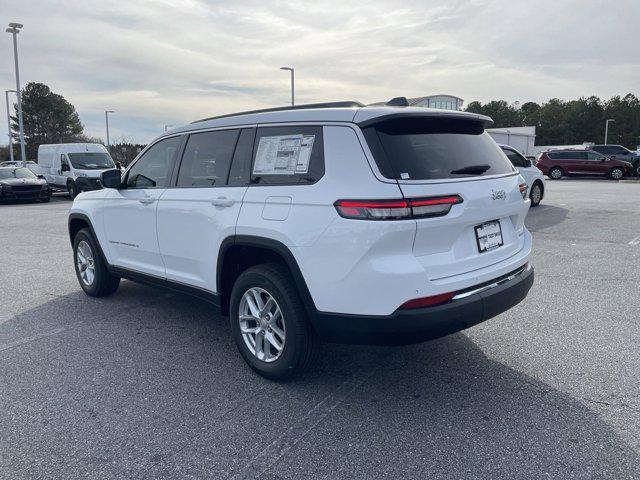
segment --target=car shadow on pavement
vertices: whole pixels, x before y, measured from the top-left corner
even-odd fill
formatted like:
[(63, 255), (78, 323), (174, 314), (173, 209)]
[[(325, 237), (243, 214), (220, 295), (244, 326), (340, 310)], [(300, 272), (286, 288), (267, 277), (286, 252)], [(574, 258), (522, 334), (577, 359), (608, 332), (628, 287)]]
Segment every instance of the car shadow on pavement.
[(569, 212), (569, 210), (565, 208), (553, 205), (545, 204), (540, 204), (539, 206), (530, 209), (525, 221), (526, 227), (532, 232), (542, 231), (555, 226), (565, 221)]
[[(403, 347), (323, 345), (317, 362), (306, 375), (285, 383), (272, 383), (251, 372), (236, 352), (227, 319), (212, 314), (209, 304), (188, 297), (125, 282), (114, 296), (103, 299), (88, 299), (80, 291), (53, 299), (0, 325), (0, 432), (0, 478), (153, 477), (233, 478), (238, 472), (253, 472), (246, 478), (562, 478), (630, 478), (640, 473), (640, 457), (595, 410), (573, 397), (489, 357), (465, 334), (457, 334), (427, 343)], [(490, 321), (509, 323), (508, 313)]]

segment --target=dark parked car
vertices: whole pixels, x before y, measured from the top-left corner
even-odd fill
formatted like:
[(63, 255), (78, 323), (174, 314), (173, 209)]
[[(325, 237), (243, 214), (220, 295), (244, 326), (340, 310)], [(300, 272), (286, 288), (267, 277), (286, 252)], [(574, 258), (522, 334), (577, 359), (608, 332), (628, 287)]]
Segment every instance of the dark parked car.
[(536, 165), (543, 173), (552, 179), (559, 179), (565, 175), (584, 176), (603, 176), (614, 179), (620, 179), (624, 176), (632, 173), (632, 165), (627, 162), (618, 160), (614, 158), (609, 158), (594, 151), (588, 150), (568, 150), (556, 150), (545, 152), (541, 154)]
[(633, 166), (633, 171), (635, 175), (640, 175), (640, 155), (620, 145), (612, 145), (594, 145), (590, 147), (590, 150), (597, 152), (606, 156), (631, 163)]
[(17, 167), (0, 167), (0, 201), (13, 200), (38, 200), (44, 202), (48, 202), (51, 197), (51, 189), (44, 179), (37, 176), (27, 168)]

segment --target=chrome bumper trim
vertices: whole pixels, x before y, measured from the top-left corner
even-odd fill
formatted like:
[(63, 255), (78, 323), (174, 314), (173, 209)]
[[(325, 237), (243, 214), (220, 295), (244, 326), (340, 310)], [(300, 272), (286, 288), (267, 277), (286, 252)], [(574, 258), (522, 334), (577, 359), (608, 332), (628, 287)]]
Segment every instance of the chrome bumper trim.
[(456, 300), (468, 297), (475, 294), (494, 288), (507, 282), (511, 280), (525, 272), (530, 270), (532, 267), (529, 262), (521, 267), (505, 278), (501, 278), (487, 285), (482, 286), (469, 291), (465, 291), (454, 296), (451, 300)]

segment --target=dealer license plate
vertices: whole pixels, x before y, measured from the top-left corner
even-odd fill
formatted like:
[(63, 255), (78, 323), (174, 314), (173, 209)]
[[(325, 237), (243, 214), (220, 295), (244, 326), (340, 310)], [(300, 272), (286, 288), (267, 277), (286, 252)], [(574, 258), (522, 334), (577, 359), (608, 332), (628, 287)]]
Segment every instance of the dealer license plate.
[(486, 252), (502, 246), (503, 244), (502, 232), (499, 220), (494, 220), (475, 226), (475, 230), (478, 249), (480, 253)]

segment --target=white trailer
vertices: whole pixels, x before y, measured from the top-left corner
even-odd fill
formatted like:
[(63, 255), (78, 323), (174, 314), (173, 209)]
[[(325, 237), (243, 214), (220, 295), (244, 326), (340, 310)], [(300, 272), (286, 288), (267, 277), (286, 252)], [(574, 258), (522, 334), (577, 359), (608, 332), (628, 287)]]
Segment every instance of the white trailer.
[(526, 126), (524, 127), (490, 128), (486, 130), (493, 139), (499, 144), (511, 146), (523, 155), (528, 157), (535, 156), (535, 146), (536, 126)]

